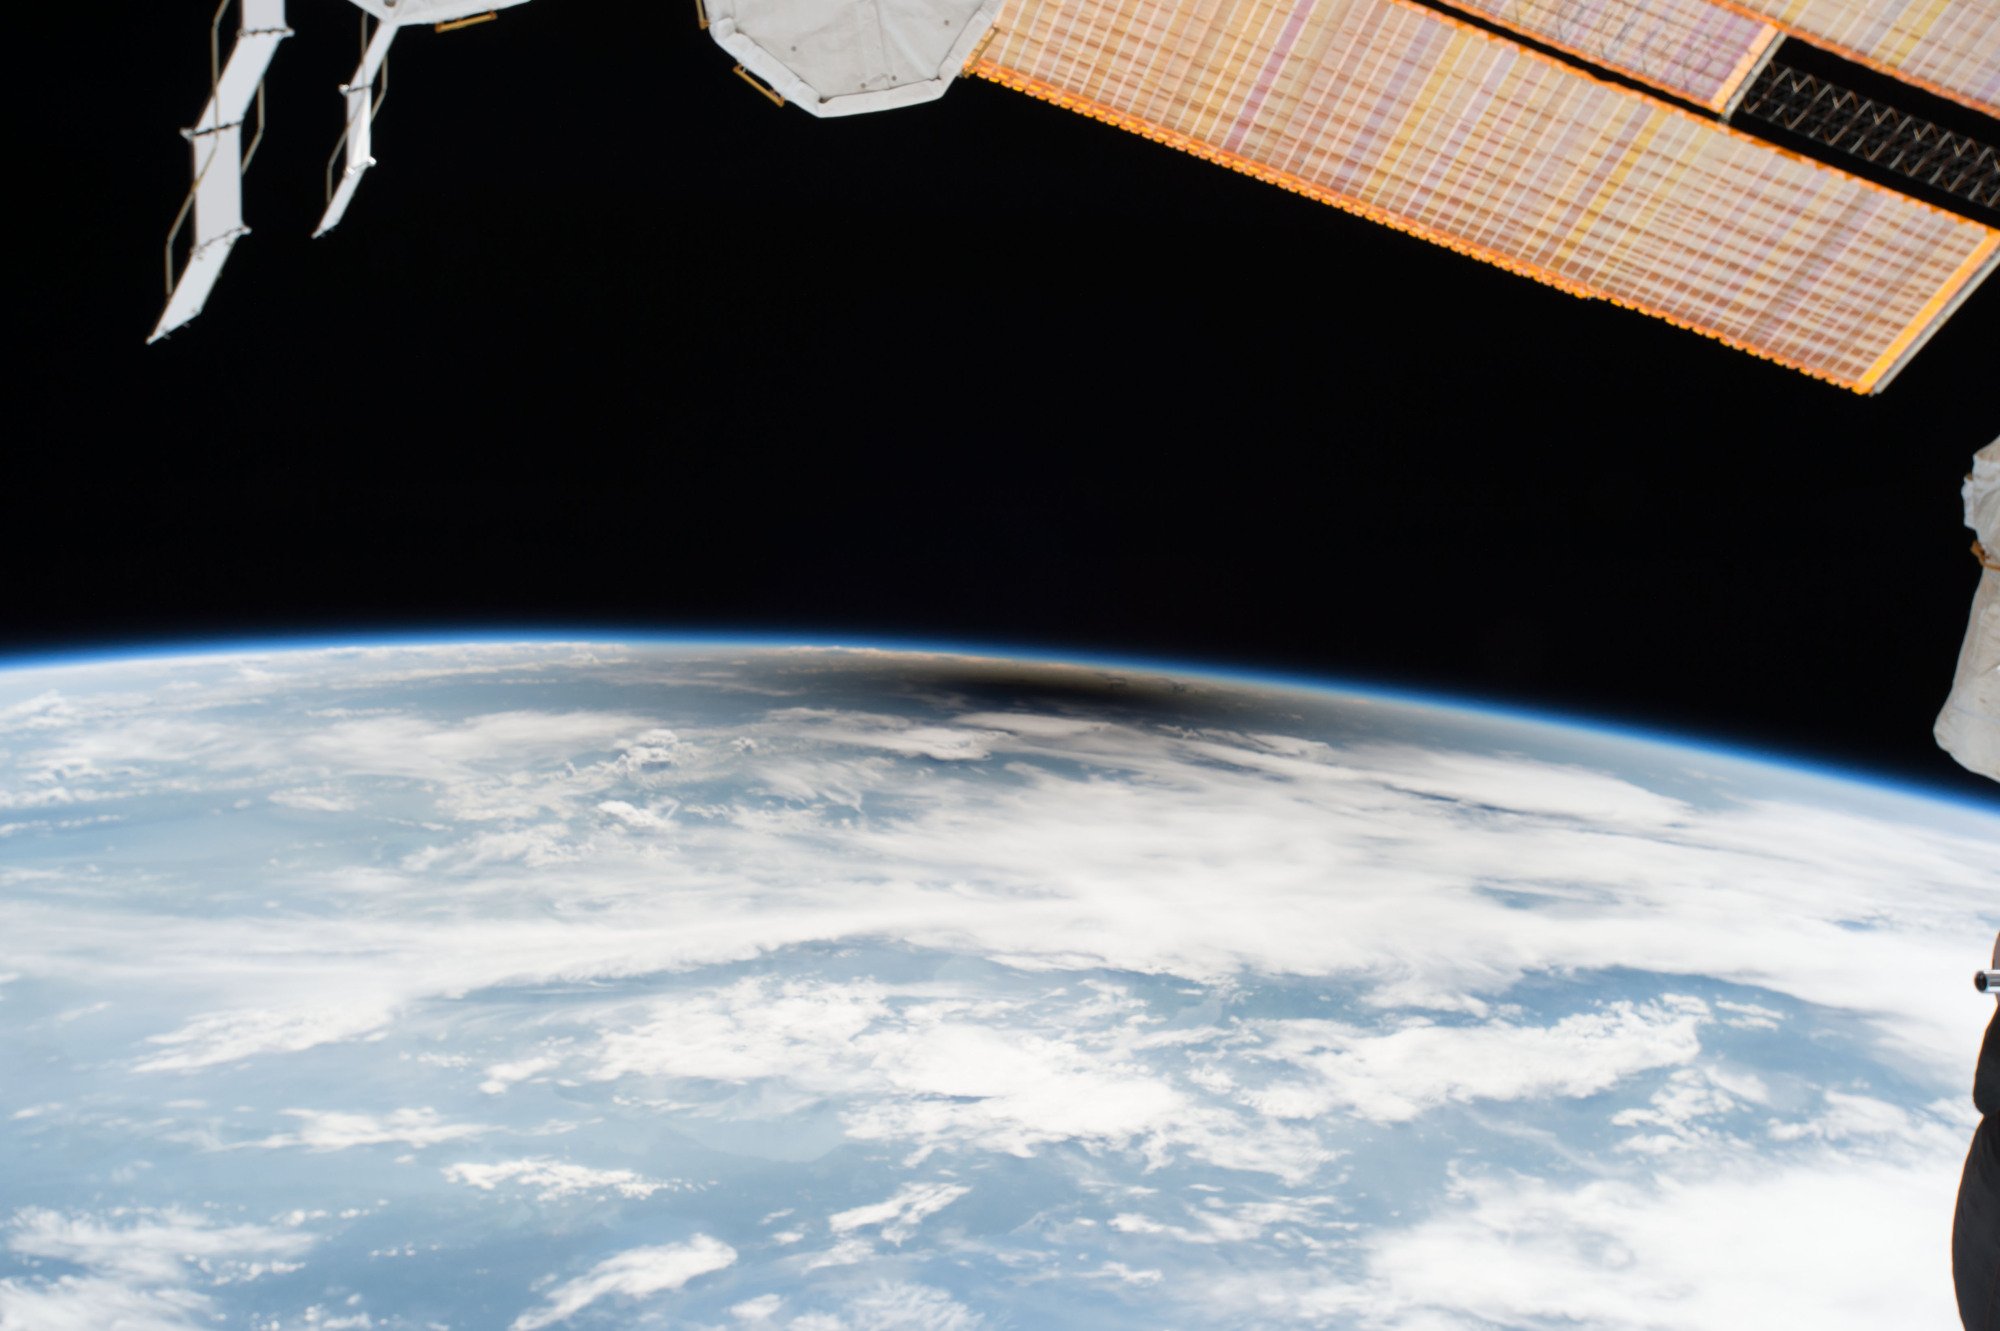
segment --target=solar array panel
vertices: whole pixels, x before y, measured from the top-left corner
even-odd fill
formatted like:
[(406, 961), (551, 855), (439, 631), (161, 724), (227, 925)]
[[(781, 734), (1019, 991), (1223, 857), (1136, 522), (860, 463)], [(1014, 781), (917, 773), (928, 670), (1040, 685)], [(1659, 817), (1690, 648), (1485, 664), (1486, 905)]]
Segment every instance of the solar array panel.
[(1482, 17), (1530, 38), (1720, 113), (1779, 36), (1773, 26), (1707, 0), (1450, 0), (1453, 8)]
[(1721, 3), (1909, 83), (1915, 84), (1994, 116), (2000, 116), (2000, 0), (1716, 0)]
[(1610, 299), (1861, 392), (1877, 390), (2000, 255), (2000, 232), (1796, 156), (1406, 0), (1004, 0), (992, 36), (971, 61), (970, 72), (1583, 296)]

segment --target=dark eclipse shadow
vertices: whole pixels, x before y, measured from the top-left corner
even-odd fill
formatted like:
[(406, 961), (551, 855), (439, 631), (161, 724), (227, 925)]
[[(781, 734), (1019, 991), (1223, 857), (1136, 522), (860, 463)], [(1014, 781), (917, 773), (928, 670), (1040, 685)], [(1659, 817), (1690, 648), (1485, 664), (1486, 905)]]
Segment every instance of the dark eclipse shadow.
[(1084, 717), (1117, 714), (1125, 718), (1182, 718), (1232, 692), (1226, 681), (1197, 678), (1178, 680), (1149, 669), (956, 655), (931, 657), (898, 653), (892, 661), (883, 657), (880, 664), (871, 654), (834, 658), (814, 670), (889, 670), (896, 687), (907, 694), (946, 699), (973, 711), (1045, 711), (1056, 715)]

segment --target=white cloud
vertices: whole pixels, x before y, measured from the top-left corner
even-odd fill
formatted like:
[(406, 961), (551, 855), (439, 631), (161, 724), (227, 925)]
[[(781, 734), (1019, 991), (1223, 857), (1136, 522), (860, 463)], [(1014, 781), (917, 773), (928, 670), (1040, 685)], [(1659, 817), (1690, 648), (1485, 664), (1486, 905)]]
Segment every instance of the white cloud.
[(869, 1241), (859, 1238), (847, 1238), (838, 1241), (830, 1248), (802, 1259), (801, 1270), (807, 1272), (832, 1267), (858, 1264), (873, 1257), (876, 1250)]
[[(457, 1020), (456, 998), (510, 986), (563, 986), (535, 1020), (589, 1027), (572, 1048), (581, 1075), (711, 1083), (650, 1089), (690, 1118), (828, 1103), (854, 1137), (910, 1150), (1033, 1153), (1068, 1142), (1067, 1161), (1132, 1150), (1151, 1168), (1182, 1158), (1304, 1182), (1337, 1153), (1340, 1119), (1406, 1123), (1440, 1105), (1472, 1103), (1528, 1141), (1539, 1097), (1617, 1096), (1605, 1120), (1647, 1157), (1543, 1141), (1654, 1205), (1650, 1170), (1680, 1169), (1696, 1193), (1751, 1156), (1885, 1162), (1947, 1133), (1857, 1078), (1815, 1102), (1777, 1072), (1767, 1096), (1695, 1059), (1779, 1035), (1856, 1057), (1892, 1053), (1897, 1076), (1958, 1097), (1983, 1014), (1953, 997), (1968, 939), (1992, 935), (1995, 823), (1857, 787), (1812, 787), (1802, 778), (1659, 750), (1684, 800), (1581, 763), (1300, 737), (1116, 720), (967, 712), (961, 701), (887, 720), (861, 712), (763, 713), (739, 696), (725, 721), (690, 706), (658, 725), (690, 679), (680, 656), (552, 679), (618, 683), (619, 714), (512, 711), (466, 721), (387, 712), (299, 719), (288, 707), (401, 674), (425, 680), (544, 669), (560, 655), (525, 651), (267, 659), (253, 677), (172, 696), (152, 677), (117, 703), (70, 697), (28, 710), (0, 779), (50, 803), (146, 792), (171, 779), (255, 801), (298, 790), (338, 799), (393, 790), (436, 845), (396, 868), (407, 839), (366, 869), (338, 861), (347, 847), (258, 868), (254, 894), (201, 896), (207, 881), (71, 865), (0, 898), (10, 971), (81, 983), (154, 1022), (137, 1067), (184, 1074)], [(760, 959), (792, 976), (847, 948), (945, 952), (975, 978), (992, 961), (1048, 986), (1015, 1006), (983, 1005), (977, 977), (950, 995), (870, 982), (711, 984), (699, 968)], [(1405, 1327), (1464, 1324), (1456, 1305), (1404, 1301), (1386, 1248), (1380, 1277), (1338, 1293), (1278, 1283), (1325, 1316), (1358, 1325), (1369, 1307), (1407, 1308)], [(1161, 1029), (1077, 989), (1071, 969), (1145, 975), (1211, 1010)], [(327, 1149), (478, 1126), (356, 1117), (303, 1124), (270, 1143)], [(1645, 977), (1628, 1002), (1560, 1021), (1520, 1010), (1551, 977), (1584, 992), (1618, 968)], [(1235, 1020), (1232, 989), (1319, 989), (1335, 1022), (1282, 1028)], [(1525, 1243), (1521, 1286), (1546, 1289), (1582, 1256)], [(1449, 733), (1445, 714), (1357, 702), (1344, 717)], [(1650, 1001), (1655, 977), (1707, 995), (1710, 980), (1738, 988), (1709, 1013)], [(1139, 1219), (1192, 1236), (1255, 1220), (1149, 1211)], [(644, 1005), (599, 982), (639, 976), (666, 998)], [(1481, 720), (1471, 731), (1526, 745), (1538, 736)], [(1493, 1019), (1400, 1025), (1413, 1010)], [(762, 658), (823, 669), (825, 654)], [(244, 699), (275, 700), (248, 725)], [(1273, 1117), (1318, 1105), (1327, 1119)]]
[(301, 1121), (297, 1132), (274, 1135), (248, 1144), (264, 1148), (300, 1147), (316, 1152), (338, 1151), (354, 1147), (395, 1143), (419, 1148), (476, 1136), (496, 1130), (488, 1124), (445, 1122), (432, 1108), (401, 1108), (384, 1115), (292, 1108), (281, 1112)]
[(184, 1331), (213, 1324), (215, 1300), (198, 1286), (223, 1286), (299, 1268), (296, 1260), (316, 1242), (311, 1234), (253, 1224), (220, 1224), (205, 1215), (176, 1209), (150, 1210), (123, 1208), (97, 1213), (25, 1208), (14, 1213), (5, 1232), (5, 1247), (19, 1256), (82, 1268), (84, 1273), (0, 1279), (0, 1331)]
[(1381, 1123), (1406, 1122), (1444, 1103), (1560, 1096), (1579, 1097), (1601, 1092), (1637, 1071), (1690, 1062), (1700, 1051), (1699, 1029), (1708, 1017), (1707, 1005), (1693, 998), (1671, 997), (1642, 1005), (1621, 999), (1595, 1011), (1573, 1015), (1545, 1028), (1496, 1021), (1464, 1026), (1412, 1025), (1385, 1035), (1319, 1020), (1260, 1022), (1254, 1027), (1266, 1041), (1251, 1052), (1310, 1075), (1241, 1094), (1243, 1099), (1266, 1113), (1285, 1118), (1313, 1117), (1338, 1109)]
[[(1800, 1121), (1773, 1121), (1768, 1128), (1770, 1138), (1780, 1141), (1819, 1141), (1839, 1143), (1855, 1148), (1912, 1150), (1921, 1148), (1948, 1149), (1970, 1130), (1971, 1125), (1957, 1122), (1943, 1123), (1928, 1115), (1919, 1115), (1873, 1096), (1828, 1089), (1823, 1094), (1824, 1109), (1816, 1118)], [(1952, 1101), (1952, 1109), (1962, 1109), (1960, 1102)]]
[(1116, 1213), (1108, 1223), (1111, 1229), (1123, 1233), (1164, 1236), (1188, 1243), (1238, 1246), (1254, 1242), (1275, 1226), (1297, 1226), (1316, 1230), (1327, 1223), (1318, 1211), (1331, 1200), (1322, 1196), (1296, 1199), (1228, 1204), (1211, 1197), (1210, 1205), (1186, 1208), (1187, 1224), (1168, 1223), (1134, 1212)]
[(548, 1292), (543, 1306), (523, 1312), (511, 1323), (511, 1331), (535, 1331), (567, 1320), (597, 1300), (615, 1296), (631, 1299), (677, 1290), (694, 1278), (729, 1267), (738, 1256), (733, 1248), (707, 1235), (697, 1235), (688, 1242), (631, 1249), (605, 1259), (583, 1275), (557, 1285)]
[(86, 817), (63, 819), (38, 819), (14, 822), (0, 823), (0, 839), (28, 833), (45, 834), (116, 823), (124, 821), (122, 815), (100, 814)]
[(22, 731), (59, 729), (73, 723), (86, 713), (58, 690), (50, 689), (33, 696), (0, 707), (0, 734)]
[(885, 1201), (834, 1213), (829, 1218), (829, 1227), (835, 1234), (845, 1234), (854, 1229), (879, 1226), (881, 1237), (888, 1242), (900, 1245), (913, 1234), (922, 1221), (970, 1192), (967, 1186), (939, 1183), (913, 1183), (906, 1185)]
[(730, 1314), (739, 1321), (750, 1323), (767, 1323), (775, 1316), (783, 1303), (782, 1297), (774, 1293), (767, 1293), (732, 1305), (729, 1310)]
[(19, 1254), (60, 1261), (99, 1272), (155, 1283), (167, 1283), (182, 1279), (191, 1267), (225, 1271), (250, 1260), (293, 1257), (311, 1247), (314, 1237), (294, 1231), (250, 1224), (218, 1225), (206, 1216), (170, 1208), (157, 1211), (121, 1209), (97, 1214), (26, 1207), (15, 1213), (6, 1232), (6, 1247)]
[(1611, 1117), (1617, 1127), (1655, 1127), (1661, 1131), (1637, 1134), (1623, 1142), (1624, 1149), (1657, 1155), (1712, 1145), (1712, 1134), (1702, 1121), (1744, 1109), (1748, 1103), (1764, 1103), (1769, 1096), (1761, 1080), (1748, 1073), (1726, 1073), (1717, 1067), (1676, 1067), (1643, 1109), (1621, 1109)]
[(485, 1070), (486, 1075), (479, 1088), (484, 1094), (495, 1095), (503, 1093), (512, 1085), (560, 1065), (560, 1058), (546, 1055), (538, 1055), (522, 1059), (488, 1065)]
[(646, 831), (665, 831), (673, 827), (672, 813), (678, 806), (677, 802), (669, 800), (665, 805), (667, 812), (663, 814), (651, 808), (642, 808), (622, 800), (603, 800), (596, 805), (597, 810), (631, 827)]
[(545, 762), (558, 762), (580, 751), (611, 747), (621, 737), (649, 729), (643, 718), (625, 714), (586, 711), (554, 712), (520, 710), (475, 716), (455, 724), (402, 713), (342, 720), (299, 736), (294, 744), (302, 756), (346, 773), (411, 778), (452, 786), (475, 776), (484, 768), (498, 767), (510, 772)]
[(162, 710), (129, 711), (111, 725), (73, 725), (51, 735), (48, 744), (22, 752), (19, 764), (30, 780), (51, 790), (67, 786), (76, 798), (98, 798), (109, 789), (121, 797), (156, 788), (162, 781), (171, 782), (192, 766), (209, 773), (233, 773), (268, 768), (282, 758), (278, 740), (254, 727), (237, 726), (225, 721)]
[(353, 797), (336, 793), (326, 789), (316, 790), (300, 788), (275, 791), (266, 797), (271, 803), (303, 811), (326, 812), (349, 812), (357, 806)]
[(544, 1157), (536, 1157), (489, 1163), (461, 1162), (443, 1168), (446, 1179), (490, 1192), (504, 1182), (535, 1190), (540, 1200), (553, 1200), (593, 1192), (614, 1192), (626, 1198), (644, 1198), (656, 1192), (683, 1186), (673, 1181), (652, 1179), (624, 1169), (598, 1169)]
[(926, 758), (942, 761), (971, 761), (988, 757), (997, 734), (954, 726), (927, 725), (897, 715), (807, 708), (786, 708), (771, 712), (768, 719), (788, 728), (792, 734), (822, 745), (859, 747), (884, 751), (905, 757)]
[(51, 785), (32, 790), (0, 790), (0, 810), (37, 809), (63, 806), (78, 802), (81, 797), (65, 787)]
[[(28, 967), (91, 967), (109, 946), (142, 978), (150, 946), (155, 976), (228, 991), (140, 1066), (181, 1070), (370, 1034), (406, 1005), (498, 982), (622, 975), (734, 959), (805, 942), (874, 937), (1045, 967), (1110, 966), (1213, 983), (1246, 973), (1286, 973), (1359, 983), (1376, 1001), (1453, 1008), (1501, 993), (1521, 976), (1623, 963), (1762, 987), (1863, 1013), (1941, 1067), (1963, 1049), (1971, 1019), (1927, 998), (1926, 977), (1957, 968), (1948, 937), (1993, 926), (1975, 913), (1991, 841), (1775, 803), (1695, 807), (1570, 764), (1437, 754), (1389, 745), (1342, 749), (1289, 736), (1175, 732), (1124, 723), (1059, 724), (984, 718), (973, 728), (1019, 779), (997, 784), (969, 762), (924, 769), (829, 760), (819, 726), (896, 736), (911, 728), (832, 712), (802, 723), (777, 712), (722, 734), (687, 727), (670, 744), (641, 742), (658, 724), (630, 714), (512, 712), (453, 723), (403, 715), (346, 719), (293, 736), (269, 727), (280, 770), (316, 771), (317, 790), (338, 774), (421, 771), (436, 779), (440, 813), (521, 819), (521, 825), (438, 845), (434, 861), (379, 884), (380, 913), (315, 919), (316, 952), (302, 957), (294, 919), (121, 920), (80, 903), (40, 914), (0, 905), (0, 924)], [(636, 770), (694, 782), (735, 775), (806, 803), (784, 809), (736, 799), (701, 817), (676, 817), (678, 856), (664, 877), (645, 837), (591, 836), (607, 801), (644, 809), (623, 774)], [(477, 864), (483, 914), (437, 912), (437, 869)], [(827, 816), (830, 781), (845, 808), (864, 796), (894, 814), (849, 821)], [(591, 912), (556, 914), (557, 895), (591, 900)], [(1553, 905), (1526, 909), (1481, 893), (1489, 888)], [(1886, 916), (1879, 883), (1906, 884)], [(561, 861), (561, 890), (533, 868)]]
[(405, 856), (401, 867), (416, 874), (438, 869), (465, 872), (513, 862), (535, 869), (573, 861), (588, 853), (588, 842), (572, 839), (565, 823), (551, 822), (479, 833), (449, 845), (428, 847)]
[(1038, 740), (1070, 740), (1105, 728), (1107, 723), (1100, 719), (1058, 716), (1045, 714), (1006, 712), (962, 713), (954, 718), (958, 725), (976, 730), (1001, 731)]
[(163, 1048), (164, 1052), (144, 1057), (134, 1065), (137, 1071), (191, 1071), (268, 1054), (295, 1052), (364, 1035), (385, 1025), (393, 1015), (393, 1006), (357, 994), (352, 1004), (240, 1009), (206, 1014), (190, 1020), (176, 1030), (147, 1038), (147, 1043)]
[(732, 1305), (728, 1310), (737, 1321), (758, 1324), (768, 1323), (775, 1317), (783, 1303), (782, 1297), (774, 1293), (767, 1293)]
[(0, 1331), (187, 1331), (207, 1331), (213, 1324), (213, 1300), (198, 1291), (177, 1287), (152, 1288), (136, 1287), (116, 1278), (63, 1276), (50, 1280), (0, 1278)]
[[(282, 1331), (371, 1331), (377, 1325), (371, 1314), (364, 1311), (346, 1314), (330, 1313), (324, 1304), (308, 1305), (295, 1326), (282, 1328)], [(276, 1323), (270, 1323), (268, 1331), (281, 1331)], [(359, 1296), (350, 1296), (351, 1303)]]
[(650, 1020), (629, 1030), (611, 1032), (602, 1038), (593, 1075), (604, 1080), (628, 1074), (687, 1077), (732, 1081), (795, 1074), (808, 1085), (845, 1081), (845, 1075), (819, 1072), (827, 1055), (836, 1055), (888, 1010), (882, 987), (871, 983), (836, 987), (791, 982), (773, 985), (750, 978), (718, 990), (697, 991), (653, 1003)]
[(842, 1310), (842, 1317), (834, 1324), (848, 1331), (974, 1331), (985, 1324), (984, 1318), (950, 1297), (945, 1291), (917, 1283), (884, 1282), (850, 1297)]
[(1593, 828), (1666, 829), (1685, 818), (1690, 810), (1682, 801), (1655, 793), (1597, 770), (1513, 756), (1429, 751), (1399, 755), (1395, 771), (1380, 776), (1387, 786), (1468, 806), (1575, 821)]
[(602, 1035), (589, 1075), (602, 1080), (629, 1075), (742, 1082), (770, 1079), (841, 1105), (846, 1132), (857, 1139), (908, 1142), (920, 1156), (945, 1148), (993, 1149), (1024, 1157), (1058, 1141), (1144, 1149), (1156, 1164), (1177, 1150), (1218, 1165), (1305, 1178), (1335, 1154), (1306, 1132), (1199, 1102), (1139, 1055), (1087, 1022), (1076, 1023), (1071, 1002), (1055, 1006), (1050, 1019), (1064, 1037), (991, 1021), (998, 1014), (948, 1002), (910, 1003), (911, 996), (875, 982), (829, 984), (751, 979), (654, 1002), (647, 1021)]
[(1718, 1000), (1712, 1005), (1724, 1015), (1720, 1018), (1724, 1024), (1736, 1029), (1765, 1030), (1777, 1030), (1784, 1014), (1765, 1006)]
[(1949, 1159), (1858, 1161), (1829, 1153), (1805, 1158), (1783, 1169), (1761, 1168), (1665, 1183), (1657, 1189), (1611, 1180), (1567, 1188), (1535, 1180), (1472, 1180), (1432, 1219), (1370, 1242), (1369, 1279), (1360, 1300), (1368, 1326), (1399, 1326), (1421, 1309), (1459, 1326), (1478, 1320), (1521, 1326), (1567, 1322), (1607, 1331), (1707, 1331), (1719, 1327), (1807, 1326), (1819, 1331), (1860, 1331), (1953, 1324), (1948, 1234), (1957, 1169)]
[(1140, 1064), (1120, 1061), (1071, 1041), (954, 1022), (910, 1031), (881, 1031), (856, 1043), (874, 1055), (874, 1069), (895, 1095), (858, 1105), (848, 1116), (849, 1133), (863, 1139), (906, 1138), (927, 1146), (968, 1145), (1024, 1156), (1053, 1141), (1084, 1140), (1120, 1146), (1151, 1136), (1174, 1137), (1178, 1126), (1201, 1116), (1184, 1094)]

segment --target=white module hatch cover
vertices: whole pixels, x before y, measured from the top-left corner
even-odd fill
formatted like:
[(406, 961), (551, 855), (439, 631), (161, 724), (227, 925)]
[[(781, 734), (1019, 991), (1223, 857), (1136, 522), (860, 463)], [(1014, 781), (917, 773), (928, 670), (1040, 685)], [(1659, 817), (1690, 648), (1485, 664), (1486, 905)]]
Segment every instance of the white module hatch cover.
[(940, 98), (992, 24), (999, 0), (707, 0), (711, 37), (784, 98), (816, 116), (827, 117), (885, 110)]
[(1974, 468), (1964, 483), (1965, 522), (1979, 537), (1974, 548), (1984, 567), (1958, 663), (1953, 689), (1935, 724), (1936, 741), (1966, 768), (2000, 781), (2000, 440), (1975, 455)]

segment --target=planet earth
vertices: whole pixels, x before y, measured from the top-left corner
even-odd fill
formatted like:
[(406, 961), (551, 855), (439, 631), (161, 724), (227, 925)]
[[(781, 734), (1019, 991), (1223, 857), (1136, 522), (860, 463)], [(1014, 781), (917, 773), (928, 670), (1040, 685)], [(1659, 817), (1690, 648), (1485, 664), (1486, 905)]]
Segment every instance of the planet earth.
[(1168, 669), (957, 654), (734, 643), (483, 641), (250, 650), (24, 663), (0, 673), (0, 1327), (15, 1331), (655, 1328), (816, 1331), (1261, 1327), (1879, 1331), (1956, 1325), (1948, 1259), (1954, 1191), (1971, 1130), (1970, 1071), (1991, 1005), (1967, 983), (2000, 928), (2000, 807), (1601, 726), (1379, 692)]

